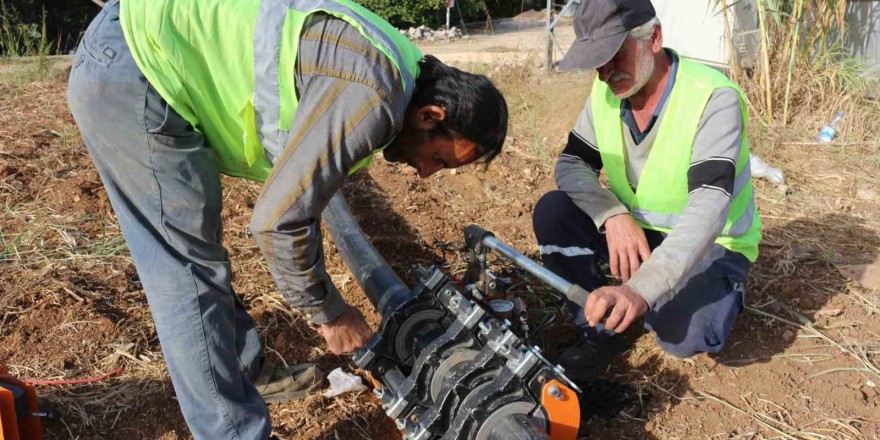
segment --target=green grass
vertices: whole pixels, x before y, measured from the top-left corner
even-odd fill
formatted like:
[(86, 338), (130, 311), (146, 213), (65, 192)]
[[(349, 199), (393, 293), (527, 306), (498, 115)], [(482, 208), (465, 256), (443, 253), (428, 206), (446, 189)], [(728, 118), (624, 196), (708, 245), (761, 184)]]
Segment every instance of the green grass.
[(122, 234), (118, 232), (108, 232), (108, 222), (106, 218), (102, 223), (102, 233), (98, 238), (90, 242), (81, 253), (94, 256), (116, 256), (127, 251), (127, 244)]
[(51, 46), (46, 35), (46, 11), (43, 11), (42, 25), (34, 23), (24, 23), (18, 12), (14, 7), (8, 6), (4, 0), (0, 0), (0, 58), (48, 55)]
[(0, 262), (11, 261), (15, 259), (17, 254), (17, 250), (14, 243), (7, 241), (4, 233), (0, 230)]
[[(21, 212), (27, 212), (31, 218), (26, 227), (13, 234), (5, 233), (0, 229), (0, 263), (32, 264), (42, 261), (59, 261), (98, 260), (110, 258), (129, 258), (127, 245), (122, 234), (116, 229), (109, 227), (109, 219), (104, 219), (101, 233), (92, 237), (80, 231), (80, 226), (97, 220), (92, 216), (60, 217), (50, 209), (33, 206), (22, 206)], [(6, 214), (16, 214), (15, 210), (7, 209)]]
[(44, 80), (48, 78), (50, 73), (50, 61), (49, 56), (54, 45), (47, 36), (46, 25), (47, 18), (45, 8), (43, 11), (41, 23), (24, 23), (17, 10), (7, 5), (4, 0), (0, 0), (0, 62), (12, 58), (31, 57), (35, 58), (32, 62), (23, 64), (23, 69), (9, 69), (13, 74), (10, 79), (18, 83), (37, 80)]

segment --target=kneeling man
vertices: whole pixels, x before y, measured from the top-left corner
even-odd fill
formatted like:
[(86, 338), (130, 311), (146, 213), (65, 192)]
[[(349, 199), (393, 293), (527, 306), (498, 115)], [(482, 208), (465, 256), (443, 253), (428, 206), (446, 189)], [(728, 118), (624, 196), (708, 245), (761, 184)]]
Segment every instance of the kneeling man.
[[(575, 15), (577, 40), (559, 66), (560, 70), (597, 69), (598, 76), (585, 106), (556, 165), (555, 177), (559, 190), (544, 195), (534, 208), (534, 229), (546, 267), (591, 292), (585, 305), (571, 304), (582, 342), (562, 352), (560, 362), (572, 375), (587, 378), (598, 372), (619, 348), (620, 336), (637, 318), (644, 317), (644, 327), (654, 332), (662, 349), (678, 358), (721, 350), (743, 306), (743, 288), (749, 269), (757, 257), (762, 225), (754, 201), (746, 134), (747, 104), (740, 88), (718, 71), (680, 57), (675, 51), (662, 47), (662, 29), (649, 0), (583, 0)], [(601, 259), (609, 263), (611, 273), (624, 283), (611, 287), (597, 265)], [(599, 174), (604, 168), (611, 190), (601, 187)]]

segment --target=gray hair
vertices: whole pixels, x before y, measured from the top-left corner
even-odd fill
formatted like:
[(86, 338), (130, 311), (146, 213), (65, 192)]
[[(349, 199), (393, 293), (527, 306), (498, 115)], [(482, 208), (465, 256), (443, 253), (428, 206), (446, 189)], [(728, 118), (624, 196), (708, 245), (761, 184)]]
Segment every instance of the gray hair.
[(659, 18), (655, 16), (645, 23), (630, 30), (629, 35), (635, 39), (640, 40), (646, 40), (650, 39), (653, 34), (655, 27), (660, 26), (660, 22)]

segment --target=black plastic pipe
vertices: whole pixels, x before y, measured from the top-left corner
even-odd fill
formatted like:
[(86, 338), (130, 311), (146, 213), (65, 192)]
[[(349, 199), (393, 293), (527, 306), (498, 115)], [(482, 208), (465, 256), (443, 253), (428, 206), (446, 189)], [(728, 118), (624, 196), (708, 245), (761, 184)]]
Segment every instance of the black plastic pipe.
[[(411, 292), (371, 244), (354, 218), (341, 194), (337, 193), (331, 200), (323, 214), (332, 238), (344, 261), (371, 302), (383, 317), (387, 316), (411, 296)], [(531, 440), (550, 439), (547, 434), (538, 429), (527, 415), (511, 415), (500, 420), (490, 435), (489, 439), (516, 440)]]
[(324, 212), (323, 216), (335, 244), (345, 263), (368, 298), (383, 317), (387, 316), (411, 296), (411, 292), (372, 245), (365, 235), (350, 211), (342, 195), (338, 192), (331, 200)]

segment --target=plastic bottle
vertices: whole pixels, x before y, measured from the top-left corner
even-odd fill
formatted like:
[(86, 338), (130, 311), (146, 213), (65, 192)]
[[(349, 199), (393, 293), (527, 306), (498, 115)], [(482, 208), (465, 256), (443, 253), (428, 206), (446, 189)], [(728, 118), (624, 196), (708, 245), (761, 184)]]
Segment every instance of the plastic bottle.
[(837, 128), (841, 121), (844, 113), (839, 111), (833, 121), (823, 127), (818, 137), (817, 141), (821, 143), (827, 143), (831, 142), (837, 132)]

